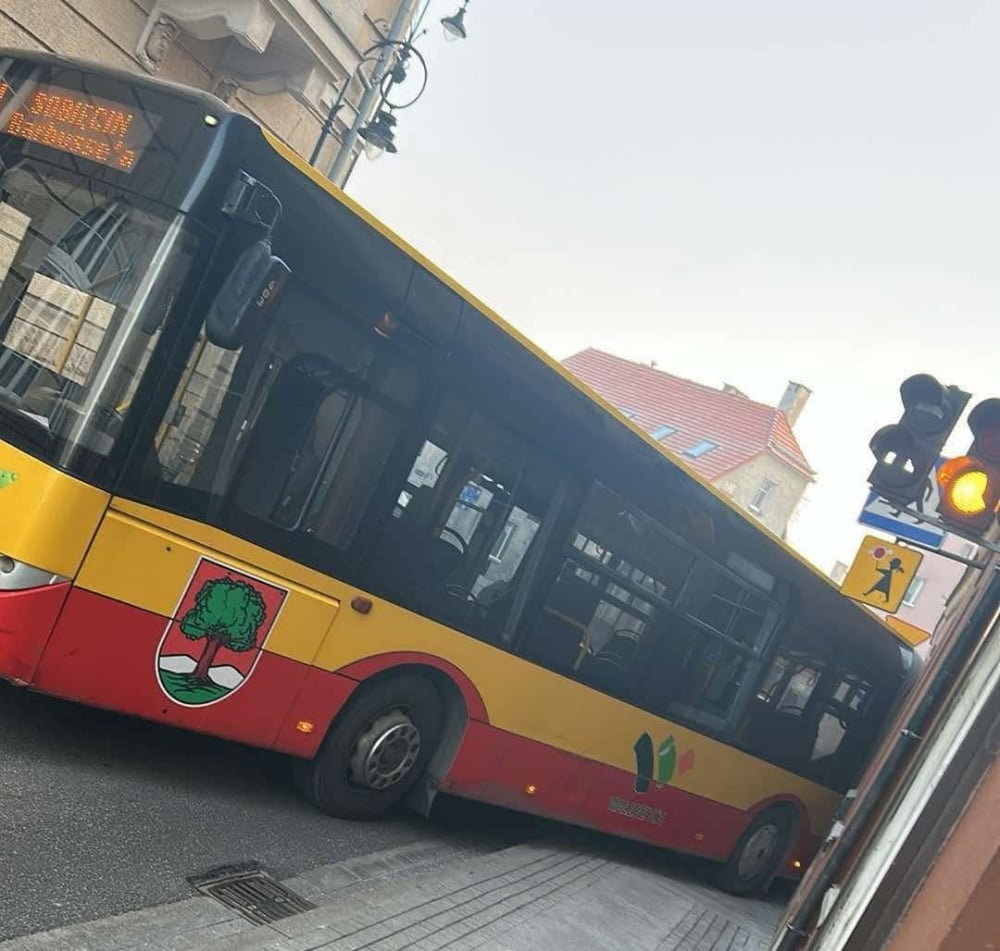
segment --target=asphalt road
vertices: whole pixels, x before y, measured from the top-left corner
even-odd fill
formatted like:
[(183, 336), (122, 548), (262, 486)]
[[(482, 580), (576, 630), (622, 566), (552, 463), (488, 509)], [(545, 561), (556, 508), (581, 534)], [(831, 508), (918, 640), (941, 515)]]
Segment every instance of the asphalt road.
[(303, 801), (291, 786), (289, 761), (272, 754), (32, 694), (0, 682), (0, 939), (188, 897), (193, 893), (185, 878), (221, 864), (257, 860), (280, 878), (343, 859), (427, 838), (446, 839), (486, 851), (519, 841), (531, 834), (531, 820), (481, 806), (446, 799), (430, 821), (406, 814), (375, 823), (353, 823), (325, 817)]

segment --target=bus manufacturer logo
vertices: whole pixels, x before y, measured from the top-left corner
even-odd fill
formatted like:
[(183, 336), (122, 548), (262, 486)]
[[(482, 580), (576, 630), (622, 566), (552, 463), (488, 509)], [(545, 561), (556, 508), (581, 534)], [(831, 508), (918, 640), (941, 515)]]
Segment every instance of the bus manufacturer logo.
[(688, 748), (678, 757), (675, 739), (672, 734), (665, 739), (654, 753), (653, 741), (649, 733), (644, 732), (637, 740), (633, 748), (636, 762), (634, 790), (639, 795), (647, 793), (655, 780), (657, 788), (661, 788), (693, 768), (695, 763), (695, 752), (693, 748)]
[(162, 690), (178, 704), (195, 707), (218, 703), (243, 686), (252, 674), (286, 597), (288, 591), (208, 559), (200, 558), (159, 644), (156, 660), (157, 679)]

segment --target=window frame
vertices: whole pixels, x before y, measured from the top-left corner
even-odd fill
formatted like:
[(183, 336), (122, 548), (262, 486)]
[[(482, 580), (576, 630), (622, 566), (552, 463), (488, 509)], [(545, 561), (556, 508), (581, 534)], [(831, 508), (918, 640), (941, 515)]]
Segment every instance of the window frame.
[[(655, 715), (729, 742), (734, 741), (734, 733), (749, 700), (756, 691), (765, 666), (771, 659), (772, 649), (788, 615), (778, 591), (770, 592), (762, 589), (713, 556), (672, 531), (633, 500), (633, 496), (618, 490), (597, 478), (586, 484), (566, 534), (547, 557), (555, 566), (544, 579), (541, 572), (533, 580), (535, 610), (526, 615), (518, 632), (515, 647), (522, 659)], [(745, 659), (745, 674), (725, 718), (690, 705), (690, 709), (680, 710), (667, 700), (661, 704), (644, 703), (615, 693), (582, 679), (576, 666), (567, 671), (553, 668), (524, 655), (524, 647), (531, 642), (533, 632), (558, 579), (568, 563), (599, 577), (600, 602), (612, 600), (606, 589), (612, 583), (652, 606), (654, 612), (646, 622), (654, 637), (670, 636), (659, 629), (665, 618), (674, 617), (694, 625), (701, 643), (717, 643), (721, 648), (734, 651)], [(589, 539), (583, 521), (586, 505), (597, 485), (622, 500), (651, 526), (650, 530), (660, 532), (672, 543), (691, 556), (691, 562), (674, 595), (667, 597), (642, 586), (629, 575), (624, 575), (588, 556), (573, 543), (578, 535)], [(760, 599), (765, 609), (760, 632), (753, 647), (717, 631), (688, 612), (695, 588), (710, 574), (723, 578)], [(614, 604), (633, 614), (636, 608)]]
[[(107, 453), (97, 453), (80, 441), (73, 449), (67, 442), (62, 448), (71, 452), (69, 460), (52, 455), (47, 462), (79, 479), (111, 492), (116, 491), (123, 471), (131, 458), (137, 439), (143, 435), (162, 377), (168, 373), (179, 337), (184, 337), (192, 325), (200, 323), (206, 276), (216, 263), (220, 244), (218, 231), (209, 220), (194, 211), (170, 204), (122, 180), (91, 180), (80, 172), (77, 162), (67, 156), (62, 162), (26, 154), (27, 163), (39, 180), (47, 183), (58, 180), (102, 196), (103, 204), (123, 199), (145, 214), (162, 221), (166, 233), (173, 225), (179, 229), (179, 242), (191, 241), (197, 249), (158, 328), (150, 337), (155, 339), (129, 398), (120, 429)], [(46, 461), (36, 439), (14, 426), (5, 426), (5, 438), (33, 457)], [(14, 316), (12, 312), (10, 322), (2, 314), (5, 333)], [(100, 361), (95, 357), (92, 373), (98, 371)], [(19, 296), (28, 288), (30, 281), (22, 285)], [(110, 342), (106, 336), (102, 347)]]
[(504, 552), (509, 544), (512, 537), (516, 529), (516, 525), (508, 520), (501, 528), (500, 532), (489, 553), (488, 558), (493, 561), (498, 562), (502, 561)]
[(923, 576), (915, 575), (910, 581), (901, 601), (901, 605), (910, 608), (915, 607), (916, 603), (923, 591), (925, 586), (926, 580)]
[(720, 447), (719, 443), (711, 439), (704, 438), (699, 440), (692, 445), (682, 450), (682, 454), (690, 458), (699, 458)]
[(762, 514), (764, 506), (772, 491), (778, 487), (778, 483), (768, 477), (764, 477), (755, 491), (754, 495), (748, 503), (747, 508), (755, 514)]
[(978, 552), (978, 546), (975, 542), (964, 540), (956, 553), (960, 558), (964, 558), (968, 560), (974, 559)]
[[(487, 645), (508, 651), (514, 651), (519, 638), (521, 616), (537, 586), (541, 571), (539, 564), (550, 543), (553, 527), (564, 513), (568, 474), (554, 457), (503, 416), (492, 411), (456, 379), (449, 379), (446, 383), (435, 386), (419, 425), (412, 428), (409, 441), (400, 440), (409, 447), (405, 453), (400, 450), (400, 463), (390, 474), (388, 465), (383, 478), (390, 504), (380, 509), (377, 521), (367, 524), (363, 520), (358, 531), (370, 541), (361, 559), (361, 582), (366, 588), (404, 608)], [(407, 490), (409, 476), (424, 444), (431, 440), (442, 409), (449, 400), (459, 403), (471, 418), (479, 417), (516, 445), (522, 456), (522, 474), (532, 468), (546, 470), (553, 479), (553, 489), (543, 514), (529, 511), (518, 504), (516, 491), (511, 497), (498, 534), (504, 531), (513, 509), (520, 508), (530, 518), (538, 520), (538, 526), (514, 573), (510, 608), (504, 623), (504, 629), (496, 640), (488, 640), (484, 632), (474, 630), (445, 617), (418, 598), (410, 599), (403, 593), (394, 591), (378, 578), (378, 567), (372, 563), (371, 554), (376, 551), (375, 538), (393, 525), (395, 508), (401, 491)], [(481, 572), (500, 561), (492, 557), (493, 544), (486, 551)], [(468, 447), (460, 441), (456, 459), (468, 454)], [(447, 455), (457, 452), (454, 446)]]
[[(129, 443), (129, 455), (118, 481), (118, 491), (126, 497), (200, 522), (354, 585), (358, 585), (363, 559), (372, 542), (373, 525), (379, 524), (386, 511), (391, 514), (392, 502), (387, 502), (387, 484), (406, 453), (414, 427), (419, 431), (424, 417), (431, 419), (441, 387), (425, 353), (408, 345), (404, 339), (379, 337), (378, 346), (394, 353), (398, 359), (411, 364), (419, 378), (416, 396), (409, 407), (384, 394), (378, 394), (379, 405), (401, 410), (400, 430), (366, 503), (351, 542), (342, 549), (305, 533), (294, 531), (244, 511), (236, 518), (219, 518), (220, 509), (233, 506), (231, 491), (224, 498), (153, 478), (143, 471), (144, 446), (153, 444), (158, 430), (171, 407), (192, 355), (203, 339), (204, 309), (194, 307), (175, 318), (184, 321), (164, 344), (168, 346), (145, 405), (140, 427)], [(292, 277), (305, 295), (339, 314), (339, 318), (356, 330), (365, 330), (355, 315), (332, 303), (329, 295), (321, 288), (293, 272)], [(370, 399), (376, 391), (367, 381), (344, 370), (343, 381), (354, 387), (356, 394)], [(232, 380), (240, 373), (252, 375), (258, 357), (251, 358), (241, 371), (242, 355)], [(201, 279), (200, 294), (213, 287), (207, 272)], [(266, 334), (243, 346), (264, 346)], [(267, 400), (255, 407), (254, 424)], [(219, 237), (215, 253), (225, 246), (225, 236)]]
[[(704, 637), (713, 639), (727, 649), (746, 659), (745, 676), (726, 716), (721, 717), (693, 706), (691, 714), (681, 713), (667, 704), (665, 716), (703, 732), (709, 732), (721, 738), (732, 738), (750, 700), (760, 687), (760, 682), (773, 658), (773, 649), (789, 617), (787, 609), (774, 593), (763, 590), (708, 554), (698, 551), (698, 557), (678, 604), (683, 620), (695, 626)], [(758, 596), (765, 603), (765, 613), (755, 645), (749, 646), (715, 629), (689, 612), (693, 589), (710, 570)]]

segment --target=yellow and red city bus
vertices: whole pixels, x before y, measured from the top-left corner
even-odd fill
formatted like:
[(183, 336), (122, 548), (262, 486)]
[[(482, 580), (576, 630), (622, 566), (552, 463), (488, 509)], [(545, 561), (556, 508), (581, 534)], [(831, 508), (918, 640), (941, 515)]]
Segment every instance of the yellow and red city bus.
[(344, 817), (374, 817), (404, 799), (425, 813), (439, 790), (567, 821), (714, 859), (724, 887), (746, 894), (807, 862), (913, 672), (914, 653), (787, 548), (252, 122), (211, 97), (168, 84), (44, 55), (5, 50), (0, 64), (0, 677), (34, 690), (287, 753), (294, 758), (300, 787), (320, 808)]

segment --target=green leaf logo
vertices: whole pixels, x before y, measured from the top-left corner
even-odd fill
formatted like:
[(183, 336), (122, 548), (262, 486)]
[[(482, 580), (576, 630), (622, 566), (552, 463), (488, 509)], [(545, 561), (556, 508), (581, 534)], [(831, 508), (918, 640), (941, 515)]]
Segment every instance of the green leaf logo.
[(658, 752), (658, 762), (657, 779), (659, 783), (666, 784), (670, 782), (673, 777), (676, 766), (676, 749), (674, 737), (671, 734), (660, 746)]
[(18, 480), (19, 476), (16, 472), (9, 470), (0, 470), (0, 489), (6, 488)]

